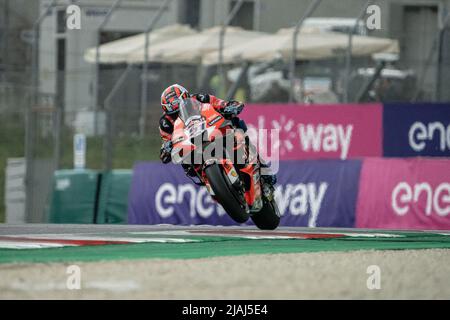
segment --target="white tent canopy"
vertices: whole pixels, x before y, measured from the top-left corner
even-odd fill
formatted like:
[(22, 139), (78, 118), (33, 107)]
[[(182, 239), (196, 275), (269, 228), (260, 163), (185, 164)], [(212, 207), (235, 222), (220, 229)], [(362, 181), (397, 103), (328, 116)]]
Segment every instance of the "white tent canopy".
[[(219, 43), (220, 25), (197, 33), (159, 43), (150, 47), (148, 53), (149, 61), (165, 63), (182, 63), (189, 64), (201, 62), (204, 55), (214, 52), (218, 56)], [(224, 48), (236, 46), (261, 37), (265, 35), (264, 33), (246, 30), (236, 27), (227, 27), (225, 37)], [(144, 50), (142, 49), (134, 52), (128, 55), (127, 63), (140, 63), (144, 61)]]
[[(276, 58), (290, 59), (292, 52), (293, 28), (281, 29), (275, 34), (264, 36), (244, 43), (238, 46), (229, 47), (223, 52), (224, 63), (232, 63), (238, 61), (245, 61), (256, 62), (269, 61)], [(343, 33), (321, 31), (315, 28), (302, 28), (298, 35), (297, 60), (316, 60), (334, 57), (339, 51), (344, 53), (348, 45), (348, 35)], [(352, 56), (367, 56), (372, 54), (381, 52), (398, 53), (399, 49), (397, 40), (374, 37), (354, 35), (352, 39)], [(212, 54), (207, 54), (203, 60), (203, 64), (216, 64), (218, 61), (218, 55)]]
[[(141, 33), (136, 35), (113, 41), (100, 45), (99, 49), (100, 55), (99, 63), (108, 64), (123, 63), (127, 62), (127, 56), (136, 51), (143, 52), (145, 44), (145, 33)], [(150, 48), (161, 42), (189, 35), (195, 34), (197, 32), (186, 25), (175, 24), (153, 30), (149, 35)], [(94, 47), (86, 50), (84, 58), (88, 63), (96, 63), (96, 47)]]

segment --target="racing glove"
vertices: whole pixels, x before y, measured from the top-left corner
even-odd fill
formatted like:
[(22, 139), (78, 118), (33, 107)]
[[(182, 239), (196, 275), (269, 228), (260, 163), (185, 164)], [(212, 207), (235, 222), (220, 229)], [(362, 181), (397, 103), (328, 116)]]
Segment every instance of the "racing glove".
[(244, 107), (244, 104), (241, 103), (236, 101), (231, 101), (224, 107), (223, 112), (226, 115), (236, 116), (241, 113)]
[(171, 161), (172, 142), (170, 141), (166, 141), (162, 146), (160, 152), (160, 157), (161, 161), (165, 164)]

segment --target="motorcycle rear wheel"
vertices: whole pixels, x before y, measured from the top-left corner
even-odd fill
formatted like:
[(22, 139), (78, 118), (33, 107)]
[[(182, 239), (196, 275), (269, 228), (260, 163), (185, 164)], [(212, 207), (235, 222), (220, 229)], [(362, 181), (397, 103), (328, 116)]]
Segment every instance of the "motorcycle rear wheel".
[(275, 200), (269, 201), (264, 198), (263, 201), (263, 205), (262, 209), (258, 212), (252, 215), (251, 218), (257, 227), (262, 230), (273, 230), (277, 228), (279, 224), (280, 220), (280, 216), (277, 204), (276, 204)]
[(217, 164), (213, 164), (205, 168), (205, 173), (207, 177), (216, 199), (222, 206), (231, 218), (238, 223), (243, 223), (247, 221), (250, 216), (249, 212), (245, 210), (245, 199), (233, 186), (228, 178), (224, 173), (222, 168)]

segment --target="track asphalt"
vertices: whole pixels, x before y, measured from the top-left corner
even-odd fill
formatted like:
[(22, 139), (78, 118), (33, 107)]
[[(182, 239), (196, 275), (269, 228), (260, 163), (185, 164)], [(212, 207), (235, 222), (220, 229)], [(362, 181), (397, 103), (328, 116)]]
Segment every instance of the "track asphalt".
[(313, 228), (281, 227), (274, 231), (264, 231), (251, 227), (176, 226), (94, 225), (58, 225), (28, 224), (26, 225), (0, 225), (0, 263), (68, 262), (79, 261), (123, 260), (156, 258), (171, 259), (186, 259), (255, 254), (297, 253), (304, 252), (370, 250), (392, 250), (450, 248), (450, 231), (411, 231)]

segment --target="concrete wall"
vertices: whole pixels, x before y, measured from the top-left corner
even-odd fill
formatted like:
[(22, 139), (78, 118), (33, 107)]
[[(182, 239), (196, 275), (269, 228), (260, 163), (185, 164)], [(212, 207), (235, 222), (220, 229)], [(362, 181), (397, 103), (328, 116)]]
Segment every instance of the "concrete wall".
[[(86, 49), (97, 45), (97, 29), (103, 20), (114, 1), (77, 1), (81, 9), (81, 30), (66, 30), (65, 34), (57, 35), (57, 10), (65, 10), (68, 1), (60, 1), (57, 8), (52, 10), (51, 14), (43, 21), (41, 28), (40, 51), (40, 88), (43, 93), (56, 93), (58, 79), (56, 75), (57, 69), (57, 52), (56, 48), (57, 38), (66, 38), (66, 70), (64, 78), (65, 83), (64, 106), (67, 112), (83, 109), (93, 109), (95, 104), (95, 66), (85, 61), (83, 57)], [(124, 0), (114, 12), (104, 28), (104, 32), (112, 31), (131, 32), (143, 32), (157, 11), (162, 1), (130, 1)], [(170, 9), (164, 12), (156, 27), (159, 27), (177, 22), (176, 0), (172, 2)], [(50, 0), (42, 0), (41, 6), (42, 13), (50, 2)]]
[(27, 84), (30, 78), (26, 76), (29, 66), (28, 61), (30, 50), (30, 43), (25, 41), (26, 39), (21, 36), (23, 32), (31, 29), (33, 23), (37, 17), (39, 2), (26, 0), (0, 0), (0, 81), (5, 82), (19, 84)]
[[(247, 0), (246, 1), (255, 3), (255, 20), (260, 20), (259, 28), (254, 28), (267, 32), (274, 32), (281, 28), (290, 27), (295, 25), (310, 4), (312, 0)], [(374, 4), (378, 5), (381, 9), (382, 29), (376, 33), (381, 36), (388, 36), (391, 29), (403, 21), (397, 19), (399, 14), (398, 7), (405, 5), (438, 5), (443, 10), (450, 7), (450, 0), (375, 0)], [(367, 1), (365, 0), (322, 0), (312, 17), (342, 17), (353, 18), (357, 16)], [(201, 27), (205, 28), (222, 23), (227, 14), (231, 10), (232, 0), (201, 0)]]

